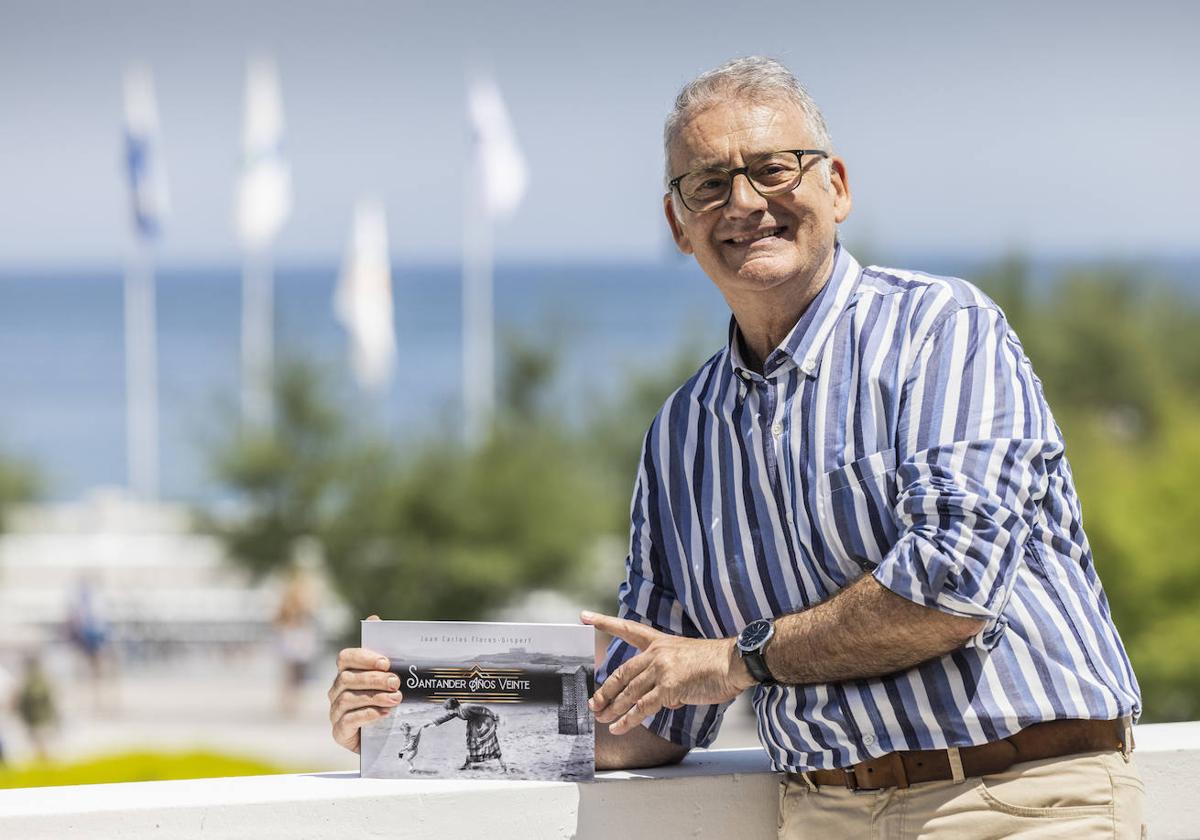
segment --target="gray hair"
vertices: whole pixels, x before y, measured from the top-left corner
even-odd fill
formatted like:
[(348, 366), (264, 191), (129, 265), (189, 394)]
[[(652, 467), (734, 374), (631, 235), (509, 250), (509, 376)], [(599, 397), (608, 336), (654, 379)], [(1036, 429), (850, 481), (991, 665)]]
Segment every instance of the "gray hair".
[[(684, 125), (697, 115), (719, 103), (731, 100), (760, 103), (785, 101), (794, 105), (803, 113), (814, 147), (831, 151), (831, 139), (825, 121), (817, 104), (791, 72), (779, 61), (761, 56), (750, 56), (730, 61), (697, 77), (682, 88), (664, 125), (664, 187), (671, 178), (669, 154), (671, 145)], [(826, 158), (821, 160), (818, 168), (825, 186), (830, 185), (830, 160)]]

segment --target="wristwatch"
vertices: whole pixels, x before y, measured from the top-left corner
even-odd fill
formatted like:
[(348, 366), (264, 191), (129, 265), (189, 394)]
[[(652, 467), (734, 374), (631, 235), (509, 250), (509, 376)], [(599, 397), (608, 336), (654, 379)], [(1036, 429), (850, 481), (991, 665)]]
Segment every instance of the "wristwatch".
[(737, 638), (736, 646), (752, 677), (764, 685), (772, 685), (776, 682), (765, 662), (764, 653), (767, 645), (774, 636), (774, 625), (770, 619), (758, 619), (746, 625)]

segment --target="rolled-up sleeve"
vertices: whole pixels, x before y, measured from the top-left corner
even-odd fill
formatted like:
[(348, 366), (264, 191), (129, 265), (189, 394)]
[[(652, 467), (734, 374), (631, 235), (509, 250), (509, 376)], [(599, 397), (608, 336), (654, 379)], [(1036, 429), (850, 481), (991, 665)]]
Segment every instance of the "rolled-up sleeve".
[(901, 534), (874, 571), (875, 578), (889, 590), (911, 601), (952, 614), (985, 620), (985, 627), (970, 643), (992, 648), (1004, 630), (1003, 610), (1047, 491), (1049, 473), (1063, 451), (1061, 438), (1025, 353), (1001, 312), (992, 306), (966, 306), (943, 316), (921, 345), (902, 390), (897, 430), (896, 515)]
[[(703, 635), (688, 616), (671, 583), (669, 564), (663, 552), (662, 532), (659, 506), (662, 500), (657, 484), (658, 472), (654, 463), (654, 439), (660, 421), (656, 420), (646, 438), (631, 507), (631, 528), (630, 551), (626, 561), (626, 577), (618, 592), (618, 617), (651, 626), (665, 633), (696, 638)], [(728, 704), (663, 709), (643, 722), (644, 726), (661, 737), (685, 747), (706, 747), (716, 738), (723, 713)], [(598, 684), (602, 684), (612, 672), (639, 652), (635, 647), (618, 638), (614, 638), (596, 675)]]

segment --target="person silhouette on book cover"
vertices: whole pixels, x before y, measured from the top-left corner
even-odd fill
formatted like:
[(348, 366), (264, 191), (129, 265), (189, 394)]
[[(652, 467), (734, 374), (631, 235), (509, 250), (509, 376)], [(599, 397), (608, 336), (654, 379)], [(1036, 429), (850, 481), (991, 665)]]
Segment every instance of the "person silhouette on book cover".
[(434, 720), (432, 725), (439, 726), (457, 718), (464, 720), (467, 725), (466, 736), (467, 756), (464, 762), (458, 769), (464, 770), (475, 764), (480, 764), (494, 759), (498, 761), (503, 772), (507, 773), (508, 769), (503, 759), (497, 735), (499, 716), (485, 706), (472, 704), (462, 705), (455, 697), (445, 700), (443, 706), (449, 712)]
[(434, 724), (429, 722), (415, 728), (407, 722), (402, 722), (398, 726), (402, 743), (401, 748), (398, 753), (398, 758), (407, 760), (409, 772), (416, 772), (413, 762), (419, 751), (421, 735), (423, 729)]

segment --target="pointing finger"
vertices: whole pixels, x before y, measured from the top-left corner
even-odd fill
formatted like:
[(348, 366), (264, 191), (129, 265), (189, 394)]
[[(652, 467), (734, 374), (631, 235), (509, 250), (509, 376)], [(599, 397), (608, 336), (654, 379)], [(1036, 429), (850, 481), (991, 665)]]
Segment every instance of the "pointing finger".
[(641, 650), (645, 650), (655, 639), (665, 635), (651, 627), (635, 622), (592, 612), (584, 611), (580, 616), (582, 623), (590, 625), (617, 637)]

